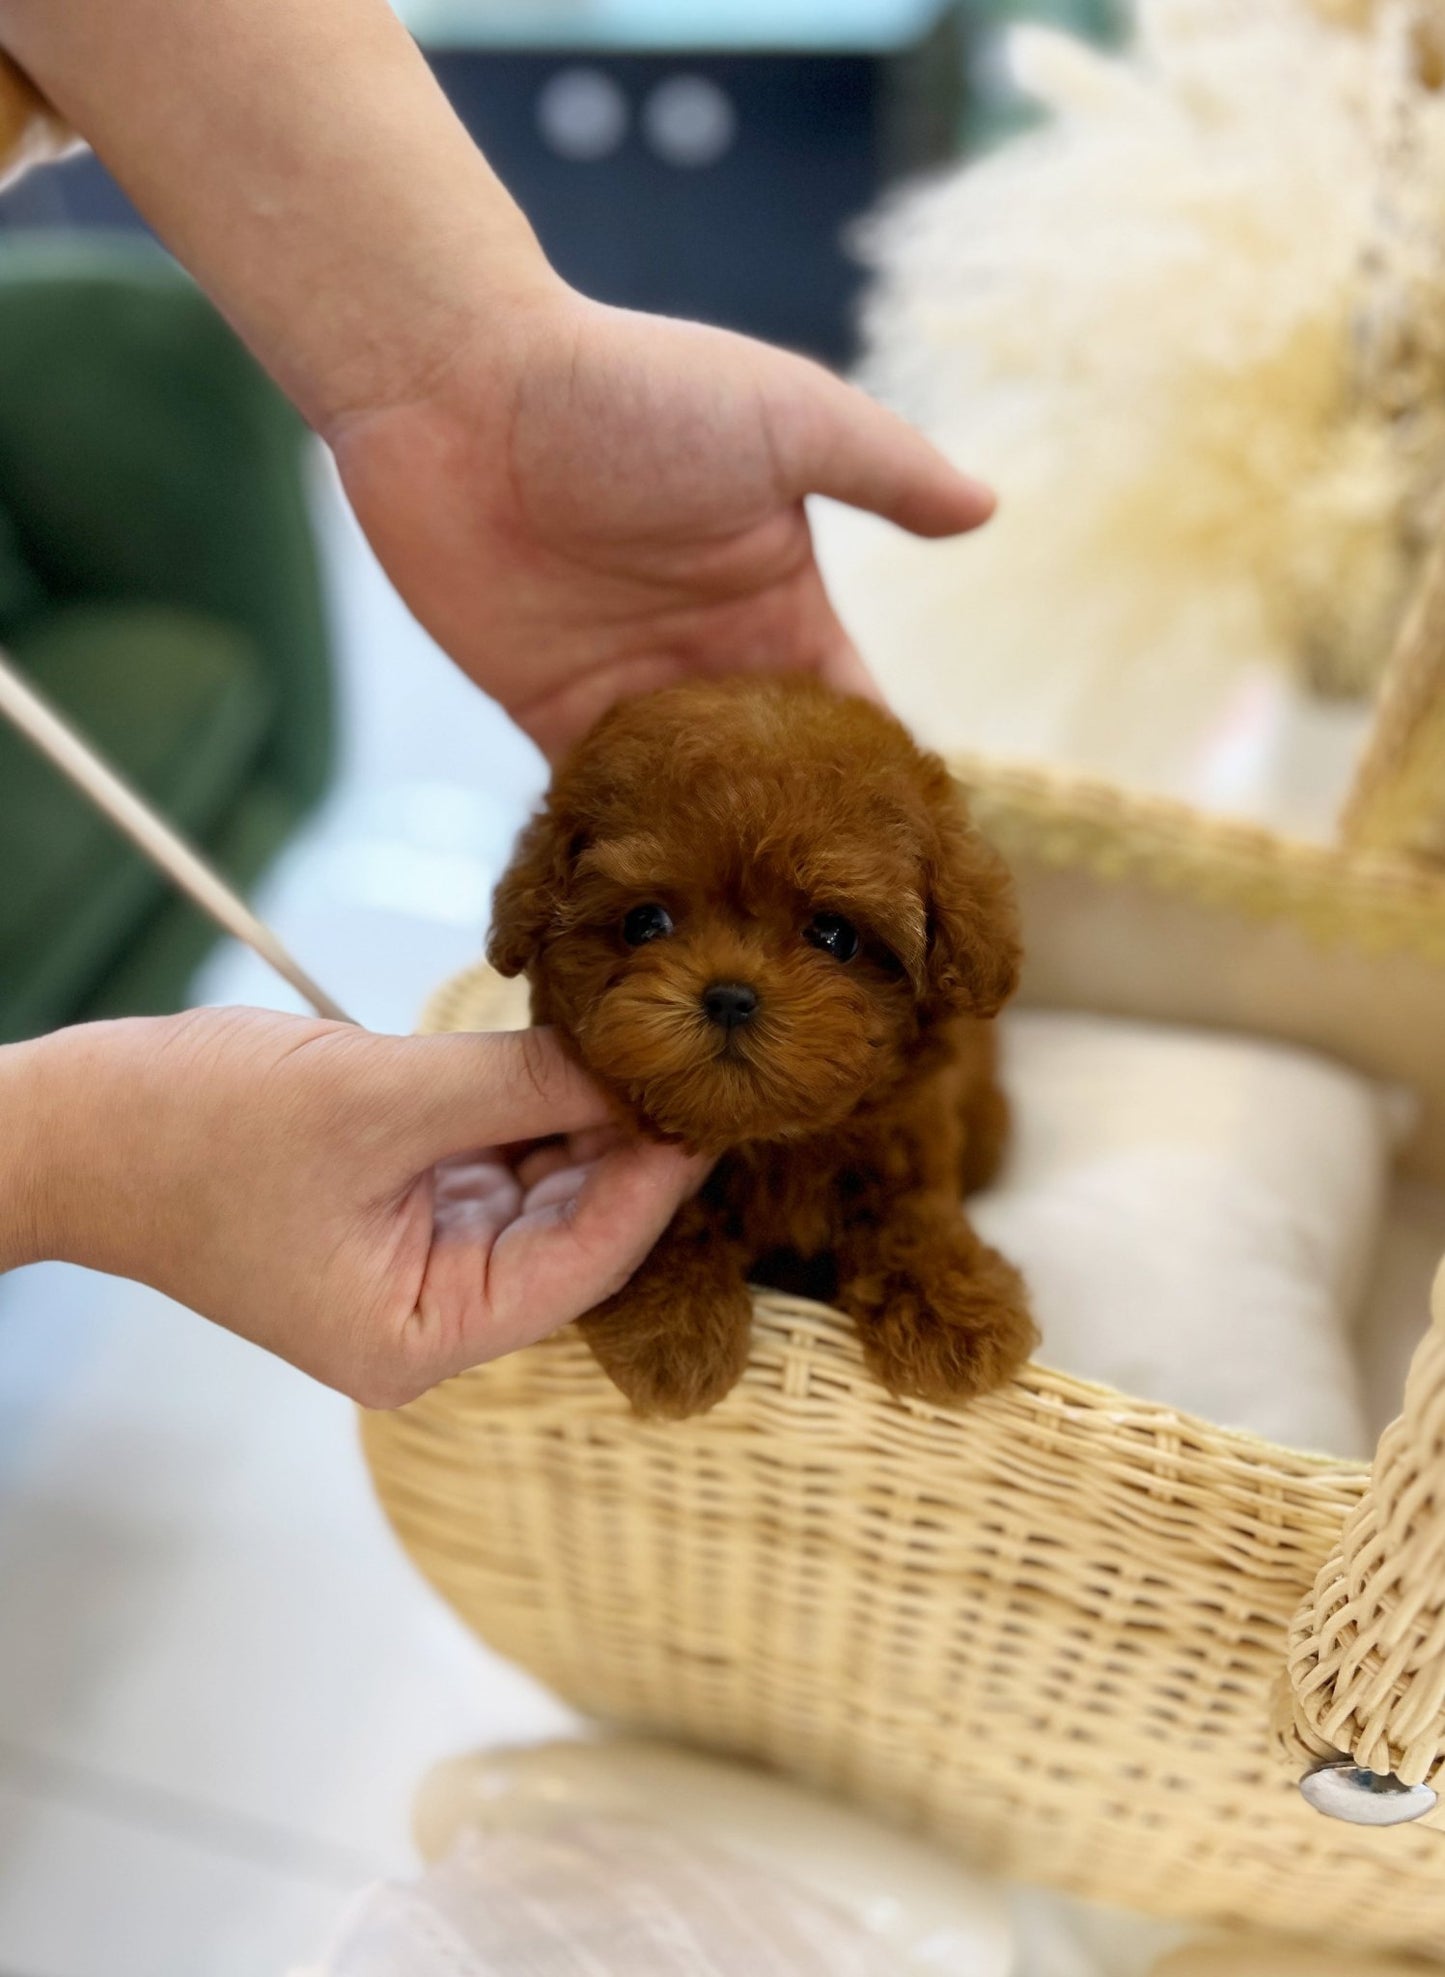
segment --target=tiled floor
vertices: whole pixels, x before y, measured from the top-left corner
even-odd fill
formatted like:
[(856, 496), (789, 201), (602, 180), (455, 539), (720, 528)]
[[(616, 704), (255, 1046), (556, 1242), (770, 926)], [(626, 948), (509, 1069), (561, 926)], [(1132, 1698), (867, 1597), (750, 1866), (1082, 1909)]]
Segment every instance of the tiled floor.
[[(0, 1972), (6, 1977), (274, 1977), (318, 1949), (350, 1889), (408, 1861), (408, 1799), (431, 1760), (473, 1746), (554, 1734), (569, 1721), (554, 1702), (476, 1645), (404, 1563), (371, 1498), (346, 1403), (144, 1289), (49, 1266), (0, 1285)], [(314, 973), (368, 1025), (403, 1030), (433, 982), (474, 956), (496, 867), (542, 776), (536, 757), (418, 633), (321, 484), (346, 670), (345, 769), (333, 802), (266, 887), (261, 906)], [(207, 999), (296, 1005), (258, 962), (227, 948), (201, 984)]]

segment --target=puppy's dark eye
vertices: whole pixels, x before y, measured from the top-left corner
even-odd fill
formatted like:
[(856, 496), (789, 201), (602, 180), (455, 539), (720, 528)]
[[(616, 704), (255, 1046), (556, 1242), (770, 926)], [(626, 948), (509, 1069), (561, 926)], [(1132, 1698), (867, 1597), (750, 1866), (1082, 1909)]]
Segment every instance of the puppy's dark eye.
[(842, 963), (850, 962), (857, 954), (861, 943), (856, 929), (847, 919), (835, 913), (823, 912), (816, 914), (804, 931), (804, 938)]
[(626, 915), (622, 925), (623, 938), (629, 946), (638, 946), (668, 935), (673, 931), (673, 920), (664, 907), (654, 902), (633, 907)]

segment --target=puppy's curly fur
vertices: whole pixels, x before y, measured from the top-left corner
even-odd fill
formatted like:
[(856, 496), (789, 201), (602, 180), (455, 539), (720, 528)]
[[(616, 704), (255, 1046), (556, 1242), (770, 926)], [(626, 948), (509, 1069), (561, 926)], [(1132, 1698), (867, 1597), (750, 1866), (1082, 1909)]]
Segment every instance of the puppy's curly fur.
[(993, 1172), (1007, 1127), (988, 1022), (1015, 987), (1019, 949), (1011, 887), (1003, 865), (973, 829), (946, 770), (881, 709), (803, 680), (735, 680), (670, 688), (615, 708), (559, 768), (543, 811), (528, 826), (496, 896), (488, 959), (504, 975), (529, 974), (534, 1021), (555, 1025), (590, 1072), (621, 1099), (645, 1130), (719, 1157), (715, 1169), (629, 1284), (581, 1322), (599, 1362), (640, 1413), (681, 1417), (713, 1406), (740, 1377), (749, 1345), (749, 1279), (833, 1301), (856, 1319), (870, 1366), (893, 1392), (953, 1402), (1006, 1380), (1036, 1341), (1018, 1274), (972, 1232), (958, 1201)]

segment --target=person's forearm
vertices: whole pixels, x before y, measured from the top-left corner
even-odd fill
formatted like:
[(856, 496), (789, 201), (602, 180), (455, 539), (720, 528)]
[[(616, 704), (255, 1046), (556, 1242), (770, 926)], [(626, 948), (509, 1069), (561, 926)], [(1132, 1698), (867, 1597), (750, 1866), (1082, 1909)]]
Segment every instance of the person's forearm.
[(42, 1259), (48, 1246), (47, 1233), (42, 1226), (44, 1182), (40, 1164), (47, 1141), (50, 1099), (38, 1044), (22, 1043), (0, 1047), (0, 1272)]
[(85, 136), (176, 255), (193, 271), (310, 421), (324, 430), (349, 413), (413, 396), (487, 315), (547, 288), (553, 280), (527, 223), (451, 111), (410, 37), (383, 0), (0, 0), (0, 38)]
[(136, 1275), (155, 1233), (161, 1196), (154, 1167), (158, 1149), (174, 1139), (167, 1107), (156, 1102), (156, 1085), (164, 1094), (164, 1078), (156, 1076), (183, 1018), (151, 1018), (79, 1025), (30, 1041), (0, 1047), (0, 1271), (41, 1260), (64, 1260), (120, 1274)]
[(118, 1147), (108, 1095), (113, 1081), (104, 1038), (129, 1026), (96, 1025), (0, 1047), (0, 1271), (42, 1260), (67, 1260), (115, 1268), (117, 1203), (111, 1183)]

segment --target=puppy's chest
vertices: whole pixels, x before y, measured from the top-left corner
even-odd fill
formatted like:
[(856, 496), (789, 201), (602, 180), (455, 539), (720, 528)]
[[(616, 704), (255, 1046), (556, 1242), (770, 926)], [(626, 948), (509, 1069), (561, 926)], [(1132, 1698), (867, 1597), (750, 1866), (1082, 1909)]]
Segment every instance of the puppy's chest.
[(769, 1252), (787, 1250), (808, 1257), (833, 1249), (843, 1224), (845, 1188), (840, 1189), (836, 1172), (804, 1164), (803, 1149), (764, 1148), (731, 1154), (720, 1163), (709, 1184), (709, 1199), (729, 1238), (744, 1245), (753, 1261)]
[(728, 1238), (745, 1246), (751, 1262), (791, 1255), (807, 1260), (833, 1253), (859, 1223), (876, 1222), (893, 1200), (924, 1181), (909, 1134), (869, 1135), (846, 1141), (824, 1138), (781, 1145), (744, 1148), (722, 1159), (704, 1194)]

